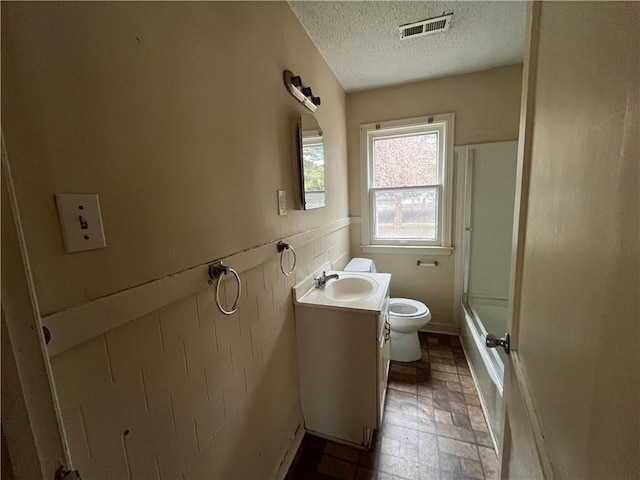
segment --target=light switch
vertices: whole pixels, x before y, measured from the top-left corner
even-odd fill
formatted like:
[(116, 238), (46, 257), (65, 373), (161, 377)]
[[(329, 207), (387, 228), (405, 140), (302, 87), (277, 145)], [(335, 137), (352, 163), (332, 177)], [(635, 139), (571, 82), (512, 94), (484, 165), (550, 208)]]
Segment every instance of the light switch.
[(278, 195), (278, 213), (280, 216), (285, 215), (287, 215), (286, 200), (286, 192), (283, 190), (279, 190), (277, 191)]
[(91, 194), (56, 194), (55, 198), (66, 252), (69, 253), (97, 249), (106, 247), (98, 196)]

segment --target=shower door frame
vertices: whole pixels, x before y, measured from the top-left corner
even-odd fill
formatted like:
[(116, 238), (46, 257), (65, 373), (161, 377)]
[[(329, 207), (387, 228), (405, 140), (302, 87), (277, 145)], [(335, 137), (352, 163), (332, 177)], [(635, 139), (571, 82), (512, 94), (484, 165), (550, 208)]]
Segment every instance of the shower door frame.
[(462, 234), (463, 255), (462, 262), (462, 283), (461, 304), (464, 315), (461, 320), (466, 322), (466, 315), (471, 319), (470, 330), (490, 376), (496, 386), (501, 397), (504, 389), (504, 376), (505, 366), (503, 361), (496, 349), (486, 349), (485, 340), (488, 333), (493, 333), (499, 335), (505, 332), (488, 332), (476, 310), (469, 303), (468, 293), (471, 255), (471, 239), (473, 228), (471, 209), (473, 194), (473, 165), (475, 157), (475, 145), (469, 145), (463, 148), (465, 152), (464, 175), (464, 190), (462, 220), (463, 229)]

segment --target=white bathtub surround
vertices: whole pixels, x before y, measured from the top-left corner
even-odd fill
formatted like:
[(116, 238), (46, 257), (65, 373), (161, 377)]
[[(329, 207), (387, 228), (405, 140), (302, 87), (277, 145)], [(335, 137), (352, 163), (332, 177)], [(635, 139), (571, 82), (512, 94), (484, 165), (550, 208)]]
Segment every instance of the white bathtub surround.
[(497, 349), (487, 349), (484, 342), (487, 333), (483, 326), (478, 322), (477, 318), (467, 306), (462, 305), (462, 310), (464, 317), (462, 321), (460, 337), (462, 346), (469, 363), (469, 367), (477, 391), (480, 404), (484, 413), (492, 443), (498, 453), (500, 450), (499, 435), (502, 430), (502, 418), (504, 379), (504, 364)]

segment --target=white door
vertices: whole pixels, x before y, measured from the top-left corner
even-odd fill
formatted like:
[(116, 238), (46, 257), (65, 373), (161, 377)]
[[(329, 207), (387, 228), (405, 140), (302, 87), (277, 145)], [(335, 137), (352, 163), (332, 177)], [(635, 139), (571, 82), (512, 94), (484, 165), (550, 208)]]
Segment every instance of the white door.
[[(536, 2), (530, 2), (528, 12), (522, 92), (520, 133), (519, 137), (514, 215), (509, 303), (507, 322), (508, 337), (490, 341), (487, 337), (487, 349), (490, 342), (495, 348), (507, 350), (509, 355), (501, 355), (504, 361), (504, 389), (502, 405), (501, 440), (502, 447), (500, 451), (501, 478), (524, 478), (533, 479), (552, 478), (553, 474), (550, 467), (540, 427), (531, 399), (528, 383), (521, 364), (518, 349), (518, 327), (523, 259), (525, 246), (524, 242), (531, 154), (531, 140), (533, 129), (533, 106), (535, 74), (535, 65), (537, 61), (537, 48), (532, 49), (531, 45), (537, 45), (539, 17), (539, 7)], [(501, 332), (494, 332), (497, 336), (501, 336)], [(508, 342), (508, 347), (504, 348), (504, 342)]]
[[(628, 479), (640, 477), (640, 321), (640, 274), (639, 129), (640, 107), (640, 37), (638, 29), (640, 6), (637, 2), (532, 2), (524, 67), (519, 160), (520, 189), (517, 195), (511, 309), (512, 350), (507, 363), (505, 394), (506, 402), (502, 478), (535, 478)], [(598, 24), (600, 33), (595, 37), (590, 28)]]
[(2, 245), (1, 254), (2, 298), (1, 309), (2, 331), (2, 425), (3, 435), (16, 478), (43, 478), (61, 480), (75, 478), (74, 472), (67, 472), (71, 467), (70, 457), (53, 390), (48, 356), (45, 351), (41, 325), (34, 293), (28, 259), (25, 255), (24, 240), (15, 220), (18, 216), (10, 170), (4, 145), (2, 140), (2, 167), (0, 177), (1, 189)]

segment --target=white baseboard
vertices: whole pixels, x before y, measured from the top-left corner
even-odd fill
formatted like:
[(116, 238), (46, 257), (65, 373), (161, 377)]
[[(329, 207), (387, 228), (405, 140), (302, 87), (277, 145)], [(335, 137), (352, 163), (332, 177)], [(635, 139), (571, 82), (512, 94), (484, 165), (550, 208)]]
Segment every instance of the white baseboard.
[(429, 333), (433, 333), (450, 335), (459, 336), (459, 328), (455, 326), (451, 325), (443, 324), (437, 324), (429, 323), (426, 327), (420, 330), (420, 331)]
[(300, 423), (292, 442), (291, 443), (291, 447), (286, 453), (276, 473), (275, 478), (279, 480), (284, 480), (293, 462), (303, 440), (305, 432), (304, 424)]

